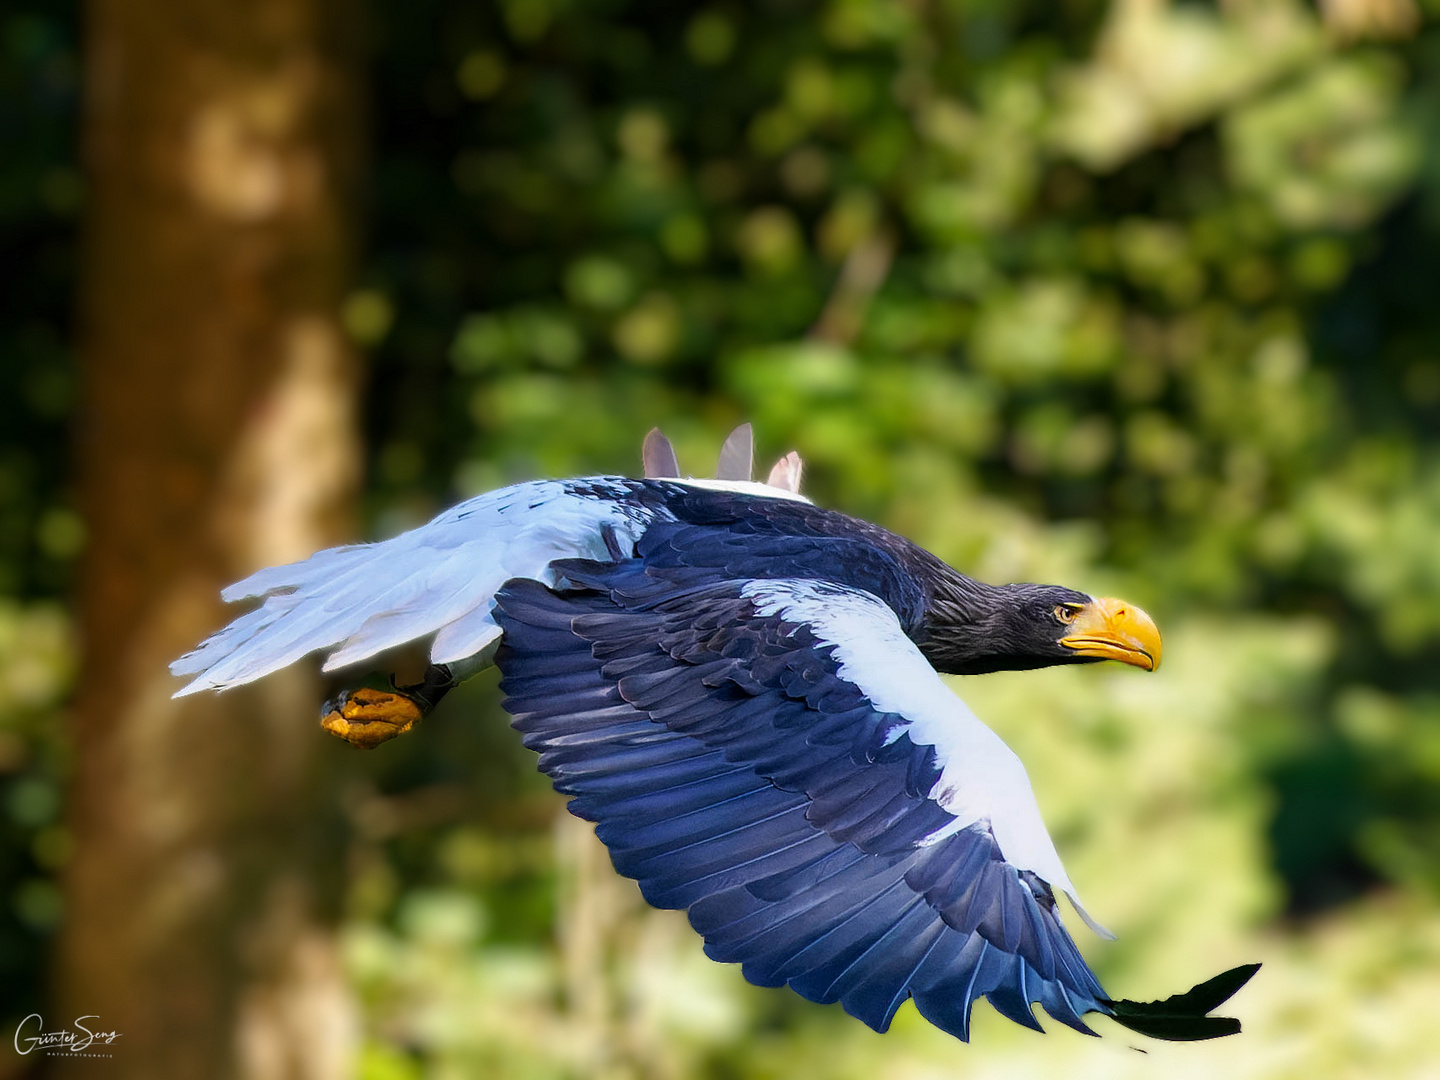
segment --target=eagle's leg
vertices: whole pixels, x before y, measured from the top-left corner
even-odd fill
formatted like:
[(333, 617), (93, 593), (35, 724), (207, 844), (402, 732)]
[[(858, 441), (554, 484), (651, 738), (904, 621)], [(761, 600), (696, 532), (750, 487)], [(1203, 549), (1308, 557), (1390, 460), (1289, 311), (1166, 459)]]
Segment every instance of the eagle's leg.
[(324, 703), (321, 710), (321, 726), (327, 731), (359, 748), (372, 749), (389, 740), (410, 731), (459, 681), (448, 665), (429, 665), (420, 684), (403, 687), (393, 685), (390, 690), (361, 687), (342, 691)]

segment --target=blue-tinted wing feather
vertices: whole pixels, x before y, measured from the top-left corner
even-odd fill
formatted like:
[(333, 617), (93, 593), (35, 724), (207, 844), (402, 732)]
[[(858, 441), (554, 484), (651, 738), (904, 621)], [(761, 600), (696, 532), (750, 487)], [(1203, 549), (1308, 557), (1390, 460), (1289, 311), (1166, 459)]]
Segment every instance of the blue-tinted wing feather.
[(659, 578), (644, 562), (566, 564), (566, 592), (518, 580), (500, 592), (498, 616), (506, 635), (499, 657), (507, 708), (576, 814), (594, 822), (619, 871), (636, 879), (652, 905), (685, 909), (714, 959), (739, 963), (752, 983), (789, 986), (813, 1001), (835, 1002), (880, 1031), (908, 996), (931, 1022), (962, 1038), (968, 1037), (970, 1007), (980, 995), (1017, 1022), (1036, 1027), (1030, 1003), (1040, 1003), (1056, 1019), (1084, 1031), (1082, 1012), (1109, 1011), (1102, 992), (1061, 923), (1053, 894), (1042, 880), (1007, 863), (984, 824), (962, 827), (930, 794), (941, 774), (935, 747), (912, 742), (903, 717), (877, 709), (855, 685), (840, 676), (832, 645), (804, 626), (760, 615), (737, 581), (719, 581), (680, 558), (688, 549), (682, 529)]

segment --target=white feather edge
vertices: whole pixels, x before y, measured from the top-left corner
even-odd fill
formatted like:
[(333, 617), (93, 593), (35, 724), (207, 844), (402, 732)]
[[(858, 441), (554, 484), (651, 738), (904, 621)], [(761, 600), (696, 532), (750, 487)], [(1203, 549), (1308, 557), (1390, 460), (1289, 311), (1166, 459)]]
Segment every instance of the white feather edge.
[(915, 744), (934, 746), (942, 774), (930, 794), (956, 821), (921, 841), (929, 845), (980, 821), (987, 823), (1006, 861), (1019, 869), (1031, 871), (1065, 893), (1085, 924), (1099, 936), (1112, 940), (1115, 935), (1091, 917), (1082, 904), (1045, 827), (1024, 766), (1014, 752), (953, 693), (904, 632), (893, 610), (876, 596), (864, 591), (813, 580), (784, 579), (751, 581), (741, 590), (763, 616), (779, 615), (789, 621), (806, 624), (819, 639), (834, 646), (839, 676), (855, 685), (878, 709), (903, 716), (910, 722), (905, 730)]

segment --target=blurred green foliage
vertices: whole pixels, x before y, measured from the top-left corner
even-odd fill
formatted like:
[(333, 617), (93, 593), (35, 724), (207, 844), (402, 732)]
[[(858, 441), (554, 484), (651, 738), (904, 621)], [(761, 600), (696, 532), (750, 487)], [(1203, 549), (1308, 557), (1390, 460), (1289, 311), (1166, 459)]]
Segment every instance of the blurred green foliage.
[(0, 1018), (19, 1017), (40, 1005), (46, 945), (61, 916), (61, 899), (55, 876), (70, 854), (71, 838), (61, 821), (67, 754), (59, 707), (70, 685), (75, 658), (69, 616), (58, 602), (84, 540), (84, 527), (71, 502), (67, 425), (74, 406), (75, 379), (71, 325), (77, 258), (77, 223), (85, 189), (76, 163), (75, 126), (78, 93), (77, 16), (75, 4), (53, 0), (17, 0), (0, 10), (0, 131), (5, 145), (0, 170), (0, 376), (3, 380), (4, 422), (0, 424), (0, 702), (0, 942)]
[[(640, 436), (662, 423), (688, 469), (704, 475), (727, 428), (748, 418), (768, 451), (802, 450), (816, 501), (885, 522), (981, 578), (1055, 581), (1144, 603), (1166, 631), (1167, 663), (1156, 676), (1094, 669), (983, 677), (956, 687), (1022, 753), (1072, 877), (1121, 940), (1085, 949), (1116, 994), (1165, 995), (1242, 960), (1268, 963), (1238, 1004), (1249, 1034), (1208, 1047), (1150, 1047), (1166, 1075), (1424, 1075), (1440, 1058), (1425, 1038), (1440, 982), (1440, 304), (1440, 28), (1426, 20), (1400, 41), (1335, 30), (1301, 2), (771, 0), (694, 6), (639, 1), (373, 2), (374, 143), (366, 260), (342, 318), (370, 358), (368, 517), (377, 536), (417, 524), (454, 498), (533, 476), (637, 470)], [(746, 986), (736, 970), (707, 963), (680, 915), (648, 912), (535, 775), (481, 679), (411, 738), (348, 765), (355, 842), (346, 952), (366, 1011), (366, 1080), (464, 1076), (850, 1076), (1015, 1075), (1058, 1066), (1115, 1076), (1151, 1069), (1123, 1040), (1036, 1039), (978, 1010), (975, 1048), (960, 1049), (906, 1009), (883, 1040), (835, 1011)], [(79, 185), (73, 165), (73, 14), (67, 6), (22, 0), (1, 15), (0, 114), (19, 134), (0, 180), (0, 231), (32, 268), (0, 293), (0, 341), (17, 404), (0, 440), (0, 590), (21, 598), (0, 620), (43, 620), (84, 531), (66, 505), (60, 423), (70, 410), (66, 319)], [(5, 854), (14, 932), (44, 932), (43, 872), (64, 857), (42, 805), (61, 757), (34, 718), (58, 690), (0, 721), (22, 750), (7, 769)]]
[(5, 420), (0, 426), (0, 596), (54, 595), (65, 586), (67, 568), (84, 542), (83, 526), (69, 503), (66, 423), (74, 404), (75, 384), (70, 324), (77, 257), (77, 219), (85, 189), (76, 161), (75, 124), (78, 90), (76, 5), (55, 0), (17, 0), (0, 11), (0, 128), (6, 145), (0, 176), (0, 347), (0, 367), (5, 383)]

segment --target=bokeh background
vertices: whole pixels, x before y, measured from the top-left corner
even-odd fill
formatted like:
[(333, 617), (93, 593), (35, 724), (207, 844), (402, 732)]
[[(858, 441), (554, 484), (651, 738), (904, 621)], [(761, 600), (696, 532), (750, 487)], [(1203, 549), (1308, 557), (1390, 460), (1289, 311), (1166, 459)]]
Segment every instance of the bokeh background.
[[(72, 1062), (0, 1050), (0, 1076), (542, 1078), (1086, 1076), (1436, 1077), (1440, 1065), (1440, 31), (1437, 0), (722, 0), (697, 5), (627, 0), (9, 0), (0, 12), (0, 857), (0, 1032), (37, 1010), (53, 1028), (88, 1013), (122, 1034), (110, 1059)], [(644, 431), (662, 424), (688, 470), (705, 476), (726, 430), (753, 420), (766, 459), (798, 447), (815, 500), (889, 525), (982, 579), (1054, 581), (1142, 603), (1166, 632), (1159, 673), (1093, 668), (971, 678), (955, 687), (1021, 754), (1072, 877), (1118, 942), (1075, 936), (1113, 994), (1162, 997), (1242, 961), (1266, 965), (1235, 1003), (1245, 1035), (1194, 1047), (1152, 1043), (1101, 1022), (1106, 1040), (1017, 1029), (981, 1005), (968, 1048), (930, 1029), (907, 1005), (887, 1036), (706, 961), (682, 914), (650, 911), (540, 776), (499, 712), (493, 672), (456, 693), (418, 733), (363, 755), (319, 732), (313, 671), (176, 705), (163, 665), (225, 619), (216, 590), (249, 570), (347, 539), (393, 536), (461, 497), (532, 476), (636, 471)]]

